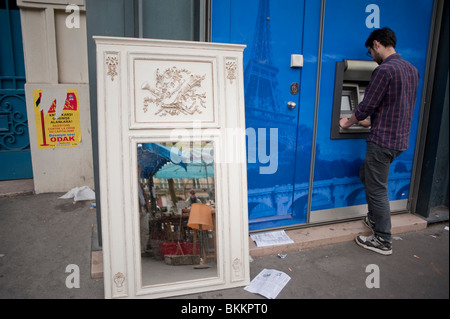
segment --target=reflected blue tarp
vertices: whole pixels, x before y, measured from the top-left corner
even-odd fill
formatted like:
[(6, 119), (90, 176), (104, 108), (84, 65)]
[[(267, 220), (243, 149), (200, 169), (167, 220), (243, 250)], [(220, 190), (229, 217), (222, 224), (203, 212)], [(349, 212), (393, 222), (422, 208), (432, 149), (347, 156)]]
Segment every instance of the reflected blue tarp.
[[(182, 158), (182, 154), (177, 148), (173, 147), (167, 147), (161, 144), (155, 143), (143, 143), (139, 144), (137, 152), (138, 164), (142, 168), (141, 177), (146, 178), (150, 176), (154, 176), (162, 167), (168, 163), (174, 163), (174, 160)], [(182, 162), (173, 164), (172, 165), (177, 167), (182, 170), (186, 170), (186, 164)]]
[(160, 169), (155, 175), (155, 177), (160, 179), (163, 178), (169, 179), (172, 178), (183, 178), (194, 179), (214, 177), (214, 164), (198, 163), (188, 163), (185, 168), (179, 165), (174, 164), (170, 163)]

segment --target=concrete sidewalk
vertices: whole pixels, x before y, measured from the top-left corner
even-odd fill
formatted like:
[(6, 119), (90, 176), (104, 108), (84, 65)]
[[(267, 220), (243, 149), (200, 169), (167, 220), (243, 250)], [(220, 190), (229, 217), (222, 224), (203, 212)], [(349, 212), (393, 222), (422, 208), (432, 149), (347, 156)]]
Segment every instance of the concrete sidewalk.
[[(352, 241), (354, 235), (366, 231), (360, 221), (300, 229), (286, 232), (296, 243), (284, 247), (258, 248), (250, 241), (250, 250), (253, 260), (250, 264), (251, 278), (255, 277), (263, 268), (280, 270), (292, 277), (277, 299), (372, 298), (449, 298), (449, 233), (444, 228), (449, 222), (428, 225), (420, 218), (407, 214), (393, 216), (395, 237), (392, 256), (382, 256), (361, 248)], [(96, 226), (96, 211), (90, 207), (91, 202), (74, 202), (57, 198), (63, 194), (52, 194), (9, 196), (0, 197), (0, 298), (77, 298), (100, 299), (104, 297), (102, 278), (92, 278), (91, 273), (93, 264), (91, 256)], [(249, 293), (242, 288), (230, 289), (176, 297), (173, 299), (265, 299), (260, 295)], [(376, 264), (380, 271), (380, 288), (368, 289), (365, 284), (368, 274), (366, 266)], [(80, 272), (80, 288), (67, 288), (66, 281), (71, 272), (68, 265), (78, 265)], [(287, 252), (287, 258), (281, 259), (276, 255)]]

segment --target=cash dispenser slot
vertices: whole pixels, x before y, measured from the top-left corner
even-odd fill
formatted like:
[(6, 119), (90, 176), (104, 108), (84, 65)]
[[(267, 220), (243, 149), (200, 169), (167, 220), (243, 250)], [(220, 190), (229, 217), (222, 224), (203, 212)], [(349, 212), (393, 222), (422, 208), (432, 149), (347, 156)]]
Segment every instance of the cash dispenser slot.
[(337, 62), (336, 67), (335, 82), (333, 102), (333, 109), (331, 131), (331, 139), (345, 139), (366, 138), (370, 130), (370, 127), (366, 127), (356, 124), (347, 129), (342, 129), (339, 125), (340, 118), (347, 118), (351, 116), (355, 109), (364, 97), (365, 90), (370, 80), (373, 70), (378, 66), (376, 62), (355, 60), (344, 60), (341, 62)]

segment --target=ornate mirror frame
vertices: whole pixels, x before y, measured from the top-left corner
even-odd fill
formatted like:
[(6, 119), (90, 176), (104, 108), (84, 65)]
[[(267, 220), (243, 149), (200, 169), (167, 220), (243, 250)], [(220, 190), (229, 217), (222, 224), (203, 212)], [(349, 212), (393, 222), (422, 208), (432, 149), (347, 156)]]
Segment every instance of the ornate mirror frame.
[[(100, 193), (105, 293), (105, 298), (157, 298), (243, 286), (249, 284), (248, 220), (245, 139), (243, 75), (242, 57), (245, 46), (213, 43), (106, 37), (94, 37), (97, 47), (98, 128)], [(213, 141), (214, 149), (217, 276), (148, 286), (142, 286), (139, 229), (138, 176), (136, 144), (144, 143), (175, 142), (187, 139), (193, 141)]]

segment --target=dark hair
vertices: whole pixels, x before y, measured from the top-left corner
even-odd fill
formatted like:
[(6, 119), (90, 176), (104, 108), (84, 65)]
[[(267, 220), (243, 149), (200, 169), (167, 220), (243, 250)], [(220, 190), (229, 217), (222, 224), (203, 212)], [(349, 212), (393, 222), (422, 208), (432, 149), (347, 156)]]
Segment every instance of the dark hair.
[(374, 47), (373, 46), (373, 41), (376, 40), (382, 44), (383, 46), (388, 47), (392, 46), (394, 49), (397, 41), (395, 33), (389, 28), (385, 27), (384, 28), (375, 30), (371, 33), (365, 44), (365, 47), (370, 48)]

